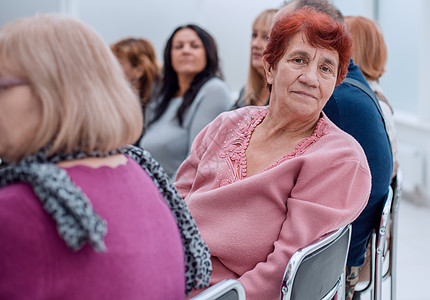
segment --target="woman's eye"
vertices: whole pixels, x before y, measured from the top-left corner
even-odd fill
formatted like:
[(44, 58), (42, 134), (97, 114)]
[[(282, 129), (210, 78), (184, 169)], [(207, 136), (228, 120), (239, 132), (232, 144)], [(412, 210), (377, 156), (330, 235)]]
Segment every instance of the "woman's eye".
[(252, 35), (252, 39), (258, 38), (257, 37), (257, 33), (253, 32)]
[(174, 49), (181, 49), (182, 47), (182, 45), (180, 44), (176, 44), (175, 46), (174, 44)]
[(265, 34), (267, 35), (264, 35), (264, 39), (267, 41), (269, 41), (269, 35)]
[(300, 58), (295, 58), (292, 60), (296, 63), (300, 64), (304, 63), (304, 59)]
[(326, 66), (322, 66), (320, 69), (325, 73), (332, 73), (331, 68), (330, 68)]

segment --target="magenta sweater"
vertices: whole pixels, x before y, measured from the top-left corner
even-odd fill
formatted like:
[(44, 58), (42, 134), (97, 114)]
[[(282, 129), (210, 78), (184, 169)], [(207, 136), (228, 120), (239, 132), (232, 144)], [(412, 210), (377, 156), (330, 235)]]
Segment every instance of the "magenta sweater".
[(204, 129), (195, 139), (190, 156), (181, 166), (177, 175), (175, 184), (187, 204), (212, 255), (213, 271), (211, 278), (211, 284), (226, 278), (238, 278), (245, 287), (247, 300), (274, 300), (280, 298), (281, 281), (288, 261), (294, 252), (324, 234), (352, 222), (365, 207), (371, 189), (371, 177), (365, 155), (359, 144), (350, 136), (338, 128), (323, 114), (312, 136), (303, 140), (292, 153), (288, 153), (274, 165), (268, 167), (263, 171), (248, 178), (246, 176), (246, 160), (245, 151), (254, 128), (259, 125), (268, 112), (266, 107), (246, 107), (238, 110), (222, 114)]
[(105, 238), (107, 253), (97, 253), (88, 245), (76, 252), (69, 249), (56, 231), (56, 224), (43, 209), (29, 184), (19, 183), (0, 188), (0, 299), (44, 299), (140, 299), (184, 299), (185, 295), (184, 260), (183, 249), (177, 225), (173, 216), (152, 180), (136, 162), (129, 158), (127, 164), (116, 168), (102, 167), (97, 169), (81, 166), (66, 169), (73, 182), (83, 190), (90, 200), (95, 210), (107, 223), (108, 232)]

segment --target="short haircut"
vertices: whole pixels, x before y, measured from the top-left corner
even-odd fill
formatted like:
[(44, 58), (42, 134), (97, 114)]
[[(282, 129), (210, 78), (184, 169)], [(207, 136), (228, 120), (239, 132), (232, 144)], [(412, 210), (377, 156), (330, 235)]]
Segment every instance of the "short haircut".
[(134, 142), (139, 136), (144, 123), (138, 98), (127, 81), (117, 60), (100, 36), (89, 26), (73, 18), (57, 14), (42, 14), (31, 17), (16, 20), (0, 28), (0, 68), (14, 76), (27, 79), (34, 94), (41, 104), (42, 110), (41, 122), (34, 137), (22, 146), (22, 152), (16, 155), (23, 157), (50, 145), (50, 155), (60, 151), (69, 152), (76, 151), (91, 152), (96, 151), (107, 152)]
[(345, 20), (346, 25), (352, 37), (353, 42), (352, 55), (353, 60), (357, 64), (364, 75), (369, 80), (378, 80), (385, 72), (385, 67), (387, 59), (387, 48), (382, 31), (376, 22), (363, 16), (347, 16)]
[(339, 22), (344, 22), (344, 17), (340, 10), (335, 7), (329, 0), (294, 0), (296, 5), (295, 9), (301, 8), (305, 6), (309, 6), (314, 8), (316, 11), (324, 13), (329, 15), (334, 19)]
[(302, 8), (294, 10), (277, 18), (271, 30), (269, 42), (264, 53), (264, 58), (271, 67), (275, 68), (285, 52), (289, 42), (297, 33), (302, 32), (306, 38), (308, 43), (315, 47), (333, 50), (337, 51), (339, 55), (339, 67), (336, 85), (340, 84), (346, 76), (351, 54), (352, 40), (343, 23), (336, 21), (328, 15), (306, 6)]
[(148, 40), (141, 38), (125, 38), (111, 45), (111, 49), (117, 58), (127, 59), (133, 67), (142, 66), (143, 68), (143, 74), (139, 79), (139, 95), (144, 105), (150, 100), (151, 92), (153, 85), (160, 78), (160, 70), (153, 45)]

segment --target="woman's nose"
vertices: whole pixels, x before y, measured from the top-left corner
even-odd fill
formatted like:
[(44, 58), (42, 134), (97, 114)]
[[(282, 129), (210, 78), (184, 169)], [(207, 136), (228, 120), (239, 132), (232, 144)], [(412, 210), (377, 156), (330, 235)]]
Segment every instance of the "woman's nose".
[(310, 66), (304, 68), (301, 75), (299, 77), (299, 81), (309, 86), (313, 87), (317, 87), (319, 86), (318, 75), (317, 69)]
[(259, 48), (263, 47), (263, 43), (262, 38), (258, 37), (257, 37), (253, 39), (252, 38), (251, 46), (255, 48)]
[(187, 53), (189, 53), (191, 49), (191, 46), (186, 44), (182, 47), (182, 52)]

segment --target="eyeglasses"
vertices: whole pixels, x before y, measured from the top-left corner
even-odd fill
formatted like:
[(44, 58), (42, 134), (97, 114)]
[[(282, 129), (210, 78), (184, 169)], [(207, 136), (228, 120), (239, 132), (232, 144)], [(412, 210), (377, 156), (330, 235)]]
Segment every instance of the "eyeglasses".
[(29, 81), (25, 79), (22, 79), (10, 77), (1, 77), (0, 75), (0, 89), (4, 89), (15, 86), (24, 85), (29, 84)]

